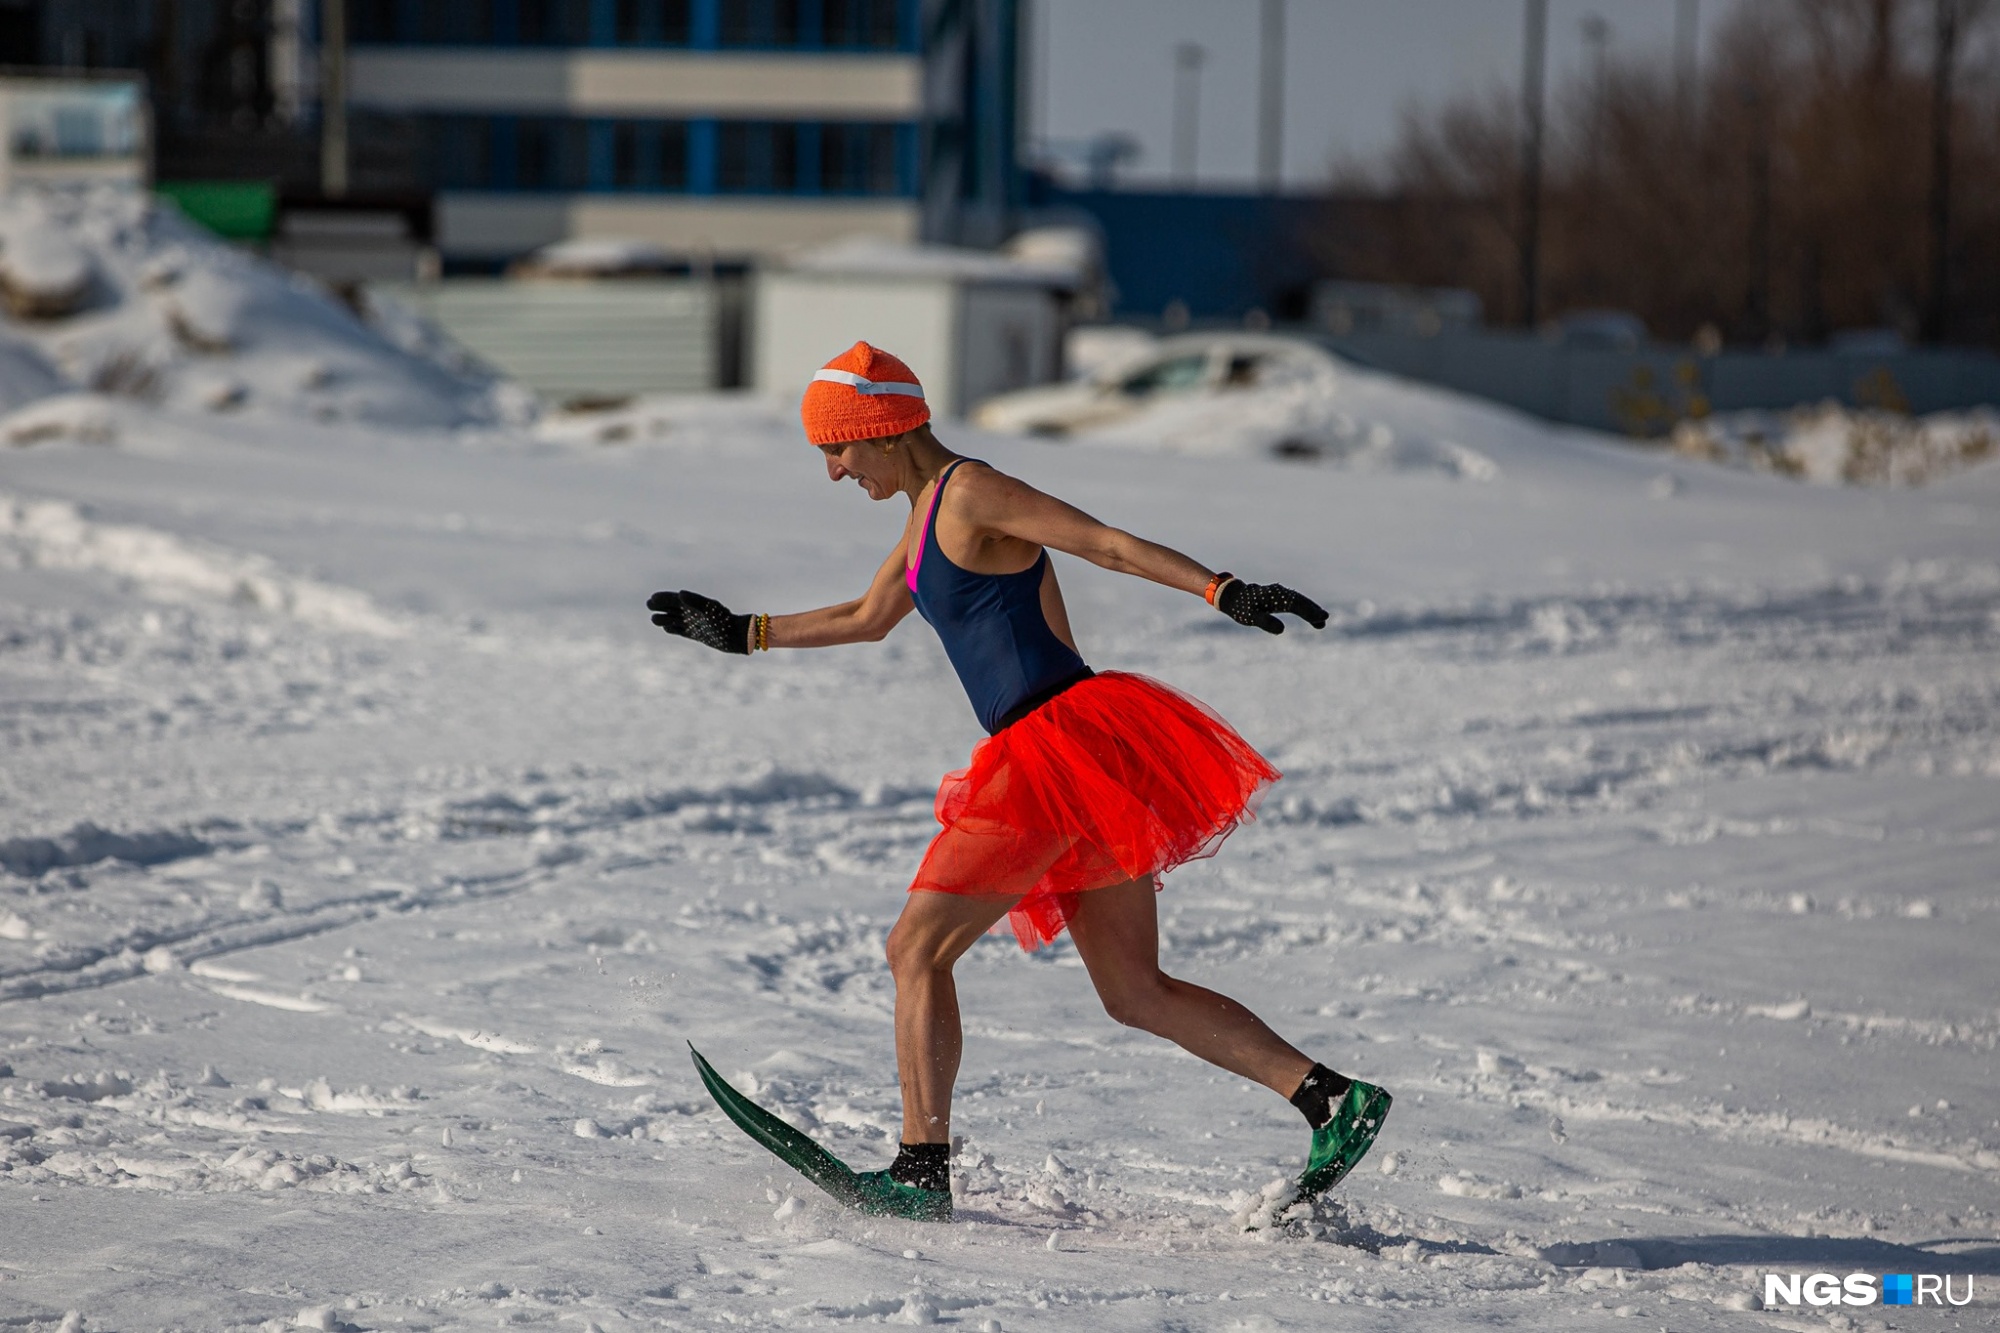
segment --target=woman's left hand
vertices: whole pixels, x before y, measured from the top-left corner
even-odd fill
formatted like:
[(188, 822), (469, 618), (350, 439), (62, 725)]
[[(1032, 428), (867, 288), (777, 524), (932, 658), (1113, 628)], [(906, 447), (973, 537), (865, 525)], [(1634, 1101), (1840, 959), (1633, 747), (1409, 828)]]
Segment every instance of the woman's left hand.
[(1278, 584), (1259, 585), (1231, 579), (1216, 594), (1216, 607), (1238, 623), (1259, 628), (1270, 634), (1282, 634), (1285, 626), (1276, 618), (1278, 613), (1295, 615), (1316, 629), (1324, 628), (1328, 620), (1328, 612), (1298, 592)]

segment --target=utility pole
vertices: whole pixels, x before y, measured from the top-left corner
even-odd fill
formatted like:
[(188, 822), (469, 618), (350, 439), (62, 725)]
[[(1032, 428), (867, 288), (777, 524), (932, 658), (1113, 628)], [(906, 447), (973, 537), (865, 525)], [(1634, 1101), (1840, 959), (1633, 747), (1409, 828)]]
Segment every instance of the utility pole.
[(1677, 119), (1683, 134), (1692, 129), (1698, 92), (1699, 0), (1677, 0), (1675, 26), (1675, 94)]
[(1594, 175), (1602, 170), (1607, 130), (1609, 91), (1608, 49), (1611, 35), (1611, 26), (1599, 13), (1586, 14), (1581, 23), (1582, 36), (1591, 53), (1592, 108), (1589, 149), (1591, 170)]
[(1748, 286), (1745, 312), (1750, 333), (1758, 339), (1769, 339), (1773, 331), (1771, 303), (1772, 171), (1771, 113), (1762, 89), (1748, 82), (1738, 91), (1750, 117), (1749, 191)]
[(1199, 121), (1199, 74), (1207, 52), (1196, 43), (1180, 43), (1174, 49), (1175, 71), (1175, 111), (1173, 133), (1173, 171), (1178, 184), (1190, 188), (1195, 184)]
[(1952, 83), (1960, 15), (1957, 0), (1936, 0), (1931, 125), (1931, 183), (1929, 209), (1931, 262), (1930, 287), (1922, 334), (1927, 342), (1940, 343), (1946, 338), (1949, 312)]
[(321, 191), (327, 198), (345, 197), (349, 186), (349, 159), (346, 87), (347, 71), (346, 0), (321, 0)]
[(1260, 106), (1258, 145), (1258, 174), (1261, 187), (1268, 193), (1279, 193), (1282, 183), (1282, 147), (1284, 108), (1284, 50), (1285, 0), (1262, 0), (1260, 30)]
[(1521, 225), (1519, 237), (1519, 259), (1523, 324), (1532, 330), (1539, 321), (1539, 256), (1543, 126), (1543, 93), (1548, 0), (1525, 0), (1525, 45), (1521, 96), (1522, 102)]
[(1053, 48), (1051, 7), (1043, 0), (1022, 4), (1020, 21), (1025, 31), (1020, 43), (1022, 63), (1027, 75), (1023, 137), (1030, 146), (1030, 158), (1039, 170), (1049, 160), (1051, 140), (1049, 112), (1050, 65)]

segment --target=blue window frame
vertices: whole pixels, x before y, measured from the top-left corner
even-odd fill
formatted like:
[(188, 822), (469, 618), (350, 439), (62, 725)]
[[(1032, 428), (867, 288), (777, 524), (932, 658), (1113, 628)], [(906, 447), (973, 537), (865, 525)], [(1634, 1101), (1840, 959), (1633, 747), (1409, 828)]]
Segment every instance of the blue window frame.
[(688, 188), (688, 154), (689, 126), (684, 122), (649, 120), (621, 120), (602, 123), (609, 137), (610, 153), (605, 184), (610, 189), (623, 192), (685, 192)]
[(350, 31), (356, 44), (581, 47), (677, 47), (861, 52), (914, 51), (921, 49), (919, 0), (348, 0)]
[(729, 121), (719, 123), (715, 190), (719, 193), (788, 194), (796, 192), (799, 186), (798, 166), (799, 126), (791, 122), (752, 121)]
[(719, 0), (718, 43), (725, 47), (785, 47), (797, 45), (799, 41), (801, 0)]
[(918, 124), (902, 122), (897, 128), (898, 194), (913, 197), (921, 193), (921, 141)]
[(891, 195), (899, 193), (900, 176), (897, 147), (897, 125), (886, 123), (834, 123), (823, 126), (819, 141), (819, 189), (826, 194), (859, 195)]
[(495, 37), (493, 0), (450, 0), (445, 3), (423, 3), (415, 6), (419, 32), (418, 40), (427, 44), (479, 45), (491, 43)]
[(557, 192), (579, 192), (591, 187), (590, 123), (581, 119), (531, 116), (515, 118), (515, 188)]
[(917, 126), (903, 122), (814, 122), (461, 114), (428, 116), (422, 121), (435, 185), (439, 189), (563, 193), (589, 192), (910, 197), (917, 193)]
[(876, 50), (896, 50), (904, 45), (903, 5), (896, 0), (821, 0), (821, 42), (825, 47)]
[(397, 8), (396, 0), (349, 0), (348, 22), (351, 39), (357, 43), (387, 43), (396, 41), (398, 37)]
[[(581, 46), (592, 44), (596, 0), (513, 0), (514, 21), (513, 32), (500, 34), (501, 40), (511, 37), (513, 43), (522, 45)], [(456, 0), (460, 3), (477, 3), (479, 0)]]
[(620, 46), (686, 46), (692, 38), (693, 0), (613, 0), (613, 42)]
[(441, 116), (434, 119), (430, 139), (435, 179), (439, 187), (449, 189), (487, 189), (496, 184), (492, 118), (480, 116)]

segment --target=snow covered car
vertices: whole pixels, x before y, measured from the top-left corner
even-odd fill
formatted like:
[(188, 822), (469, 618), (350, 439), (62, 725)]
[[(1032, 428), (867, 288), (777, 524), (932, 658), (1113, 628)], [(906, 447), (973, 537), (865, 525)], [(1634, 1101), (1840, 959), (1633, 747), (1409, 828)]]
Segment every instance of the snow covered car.
[(1358, 470), (1427, 471), (1481, 481), (1497, 474), (1493, 460), (1455, 440), (1465, 420), (1437, 410), (1435, 393), (1346, 361), (1308, 339), (1269, 334), (1212, 333), (1182, 335), (1126, 347), (1074, 382), (1004, 394), (983, 403), (972, 413), (973, 424), (986, 429), (1075, 439), (1095, 445), (1217, 456), (1258, 456)]
[(1199, 398), (1219, 398), (1252, 390), (1303, 384), (1334, 375), (1338, 362), (1324, 349), (1306, 340), (1274, 335), (1200, 333), (1165, 338), (1110, 361), (1080, 379), (1003, 394), (981, 403), (972, 414), (973, 424), (986, 429), (1057, 437), (1100, 427), (1145, 413), (1166, 403)]

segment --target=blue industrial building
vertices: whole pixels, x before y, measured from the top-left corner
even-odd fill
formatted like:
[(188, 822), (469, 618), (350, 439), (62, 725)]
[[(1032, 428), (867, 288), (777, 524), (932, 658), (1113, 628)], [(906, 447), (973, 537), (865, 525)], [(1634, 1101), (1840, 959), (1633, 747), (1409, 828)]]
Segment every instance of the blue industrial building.
[[(351, 194), (435, 199), (435, 241), (448, 261), (470, 266), (506, 261), (555, 240), (617, 236), (705, 262), (739, 262), (794, 245), (851, 234), (982, 243), (1002, 239), (1023, 197), (1017, 164), (1020, 0), (345, 0), (345, 77)], [(290, 197), (310, 195), (322, 180), (319, 138), (329, 0), (184, 0), (156, 5), (120, 0), (0, 0), (0, 57), (21, 65), (135, 68), (147, 73), (163, 178), (271, 180)]]
[(1034, 219), (1049, 222), (1082, 222), (1102, 235), (1116, 316), (1137, 321), (1237, 320), (1256, 310), (1277, 321), (1296, 321), (1306, 317), (1312, 284), (1325, 270), (1313, 243), (1337, 222), (1336, 204), (1323, 197), (1246, 193), (1065, 188), (1042, 176), (1029, 180), (1028, 198)]
[(1018, 0), (358, 0), (351, 9), (350, 106), (368, 134), (395, 124), (423, 147), (419, 170), (438, 199), (438, 243), (448, 260), (504, 259), (560, 238), (611, 236), (651, 242), (670, 252), (728, 261), (858, 232), (904, 239), (997, 240), (1021, 195), (1015, 166)]

